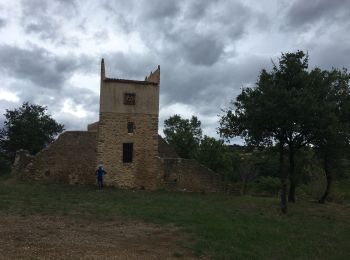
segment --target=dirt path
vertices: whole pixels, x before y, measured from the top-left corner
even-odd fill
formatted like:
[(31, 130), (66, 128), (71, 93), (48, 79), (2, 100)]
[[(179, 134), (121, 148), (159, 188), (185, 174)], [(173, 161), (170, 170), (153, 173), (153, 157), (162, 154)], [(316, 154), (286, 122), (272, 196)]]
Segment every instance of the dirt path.
[(7, 259), (105, 259), (177, 259), (181, 258), (190, 259), (195, 257), (188, 250), (186, 251), (181, 245), (183, 240), (190, 239), (176, 227), (168, 226), (159, 226), (142, 222), (126, 221), (120, 219), (104, 222), (71, 217), (62, 217), (30, 216), (22, 217), (18, 216), (0, 215), (0, 259)]

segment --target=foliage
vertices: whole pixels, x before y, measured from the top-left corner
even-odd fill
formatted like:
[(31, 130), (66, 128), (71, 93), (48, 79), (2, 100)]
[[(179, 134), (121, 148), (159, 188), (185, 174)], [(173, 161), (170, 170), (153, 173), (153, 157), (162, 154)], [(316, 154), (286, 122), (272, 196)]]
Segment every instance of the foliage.
[[(295, 190), (301, 176), (301, 168), (297, 168), (296, 157), (301, 149), (308, 145), (313, 144), (322, 158), (328, 183), (324, 198), (327, 196), (332, 178), (331, 168), (335, 168), (348, 149), (350, 137), (349, 131), (350, 107), (349, 81), (350, 77), (346, 70), (341, 71), (336, 69), (329, 71), (323, 71), (318, 68), (308, 71), (308, 56), (301, 51), (281, 55), (278, 65), (274, 64), (272, 71), (262, 70), (255, 88), (245, 88), (232, 104), (233, 106), (225, 110), (220, 119), (219, 134), (228, 139), (238, 135), (244, 138), (247, 144), (266, 147), (277, 145), (279, 154), (279, 173), (282, 183), (282, 195), (281, 199), (282, 211), (286, 211), (287, 178), (289, 174), (290, 186), (288, 200), (295, 203)], [(289, 166), (284, 162), (285, 153), (288, 154)]]
[(305, 82), (307, 74), (306, 70), (308, 66), (308, 58), (301, 50), (300, 52), (283, 54), (279, 62), (279, 66), (274, 65), (272, 72), (262, 70), (255, 88), (243, 88), (242, 93), (237, 96), (236, 101), (232, 102), (233, 106), (225, 111), (220, 120), (219, 133), (226, 138), (231, 138), (236, 136), (240, 136), (244, 138), (248, 144), (268, 146), (276, 142), (282, 143), (284, 145), (295, 140), (302, 144), (305, 140), (305, 136), (299, 135), (302, 119), (306, 116), (305, 109), (307, 106), (307, 99), (311, 93), (306, 93)]
[(173, 146), (178, 155), (183, 158), (191, 159), (196, 157), (197, 153), (202, 137), (201, 123), (198, 118), (194, 116), (190, 119), (184, 119), (179, 115), (174, 115), (164, 121), (164, 133), (166, 142)]
[(256, 181), (254, 186), (256, 191), (260, 193), (268, 193), (266, 194), (277, 196), (279, 192), (281, 187), (279, 178), (268, 176), (267, 177), (261, 176)]
[(39, 105), (35, 105), (24, 102), (20, 108), (12, 110), (6, 110), (5, 117), (4, 127), (1, 131), (0, 138), (0, 147), (2, 152), (12, 159), (13, 159), (17, 150), (22, 149), (28, 150), (31, 154), (35, 154), (47, 145), (54, 140), (55, 136), (63, 131), (63, 125), (57, 123), (51, 116), (46, 114), (47, 108)]
[(350, 76), (345, 69), (341, 70), (333, 69), (330, 71), (323, 71), (317, 68), (310, 73), (312, 80), (312, 84), (317, 91), (314, 96), (315, 107), (317, 108), (312, 123), (311, 131), (313, 144), (322, 164), (327, 180), (327, 185), (323, 194), (320, 198), (319, 202), (324, 203), (329, 195), (334, 177), (342, 171), (342, 167), (339, 167), (347, 156), (345, 155), (349, 152), (350, 130), (350, 90), (349, 86)]
[(6, 174), (10, 173), (11, 167), (11, 161), (9, 159), (6, 155), (0, 154), (0, 175), (2, 174)]
[(308, 195), (313, 199), (316, 200), (321, 197), (322, 193), (323, 193), (326, 186), (326, 180), (324, 172), (324, 170), (318, 165), (313, 164), (308, 166), (304, 169), (304, 174), (308, 180), (307, 185), (303, 185), (302, 188), (306, 193)]
[(231, 156), (227, 147), (222, 140), (216, 140), (215, 138), (209, 137), (205, 135), (201, 141), (196, 159), (200, 162), (205, 165), (209, 168), (216, 172), (223, 173), (229, 171), (232, 167), (231, 163), (232, 163), (230, 156)]
[[(295, 184), (294, 175), (294, 160), (295, 152), (303, 146), (310, 142), (310, 135), (306, 126), (313, 115), (309, 100), (312, 99), (313, 94), (310, 90), (308, 79), (308, 56), (301, 51), (297, 51), (299, 52), (282, 54), (278, 66), (274, 64), (273, 70), (269, 72), (262, 70), (255, 88), (245, 88), (237, 97), (232, 107), (226, 110), (220, 119), (219, 133), (226, 138), (231, 138), (238, 135), (244, 138), (248, 144), (266, 147), (278, 143), (280, 157), (279, 168), (279, 173), (282, 183), (281, 203), (283, 213), (287, 210), (286, 198), (287, 188), (287, 177), (288, 175), (284, 161), (284, 153), (288, 147), (289, 159), (289, 174), (291, 178), (291, 184)], [(291, 185), (291, 192), (294, 188)]]

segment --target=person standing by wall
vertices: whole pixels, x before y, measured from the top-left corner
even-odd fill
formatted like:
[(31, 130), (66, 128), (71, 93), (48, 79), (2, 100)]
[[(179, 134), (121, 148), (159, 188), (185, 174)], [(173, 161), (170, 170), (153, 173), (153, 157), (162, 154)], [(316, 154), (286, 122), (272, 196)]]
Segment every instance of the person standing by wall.
[(98, 189), (101, 190), (103, 189), (103, 178), (105, 174), (106, 174), (108, 173), (104, 170), (102, 165), (99, 165), (97, 170), (96, 171), (96, 175), (97, 179)]

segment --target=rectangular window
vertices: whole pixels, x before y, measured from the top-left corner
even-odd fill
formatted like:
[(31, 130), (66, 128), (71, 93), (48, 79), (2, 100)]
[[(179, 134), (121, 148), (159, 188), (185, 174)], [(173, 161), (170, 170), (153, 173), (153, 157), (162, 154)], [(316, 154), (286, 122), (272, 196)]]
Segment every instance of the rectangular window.
[(126, 163), (130, 163), (132, 162), (133, 152), (133, 143), (123, 143), (123, 162)]
[(129, 122), (128, 121), (127, 126), (128, 133), (134, 133), (134, 123), (133, 122)]
[(136, 94), (134, 93), (124, 93), (124, 104), (127, 105), (135, 105)]

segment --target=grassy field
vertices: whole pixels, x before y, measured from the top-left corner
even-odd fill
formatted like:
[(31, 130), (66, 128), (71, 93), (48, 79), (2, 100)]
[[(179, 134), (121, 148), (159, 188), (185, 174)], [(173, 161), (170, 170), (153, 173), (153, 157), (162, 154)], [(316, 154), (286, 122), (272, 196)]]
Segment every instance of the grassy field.
[(279, 215), (279, 203), (277, 198), (269, 198), (242, 196), (232, 196), (221, 194), (172, 193), (163, 191), (152, 192), (146, 191), (126, 191), (109, 188), (99, 193), (94, 186), (42, 185), (34, 183), (18, 183), (5, 176), (0, 176), (0, 214), (25, 216), (38, 215), (81, 217), (98, 221), (110, 220), (121, 216), (127, 219), (135, 219), (158, 224), (174, 224), (194, 236), (194, 243), (186, 245), (198, 255), (204, 253), (219, 259), (350, 259), (350, 207), (348, 203), (320, 205), (311, 201), (302, 201), (290, 206), (289, 214), (285, 216)]

